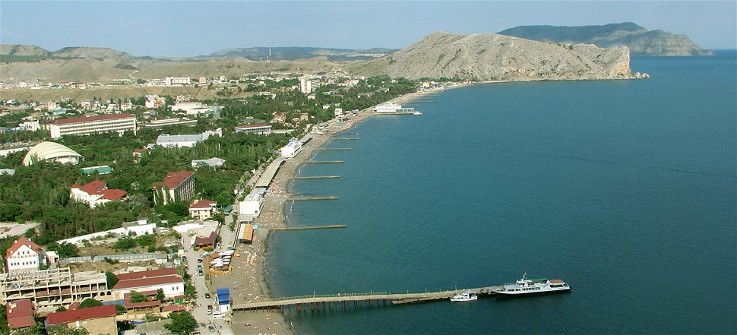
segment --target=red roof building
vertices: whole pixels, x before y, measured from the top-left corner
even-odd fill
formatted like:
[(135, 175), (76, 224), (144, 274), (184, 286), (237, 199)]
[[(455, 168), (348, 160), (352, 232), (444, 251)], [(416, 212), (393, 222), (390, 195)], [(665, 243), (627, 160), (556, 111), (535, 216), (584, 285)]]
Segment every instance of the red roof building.
[(217, 202), (211, 200), (201, 199), (190, 205), (189, 209), (190, 217), (201, 220), (206, 220), (210, 218), (215, 213), (215, 209)]
[(19, 329), (33, 326), (35, 322), (34, 319), (34, 307), (32, 301), (29, 299), (25, 299), (21, 300), (17, 300), (6, 304), (6, 318), (10, 329)]
[(216, 232), (212, 232), (208, 237), (203, 237), (197, 236), (195, 239), (194, 246), (197, 248), (213, 247), (214, 248), (216, 242), (217, 236)]
[(59, 119), (49, 125), (52, 140), (67, 135), (84, 135), (98, 133), (115, 131), (121, 134), (127, 131), (132, 131), (135, 136), (137, 128), (135, 115), (131, 114), (114, 114), (110, 115), (103, 115), (88, 117), (82, 117)]
[(105, 334), (117, 334), (117, 327), (115, 319), (117, 313), (115, 305), (106, 305), (104, 306), (92, 307), (53, 313), (49, 314), (45, 326), (50, 327), (60, 325), (65, 325), (71, 329), (85, 328), (90, 335)]
[(27, 270), (38, 270), (43, 265), (47, 265), (47, 258), (45, 250), (26, 237), (22, 236), (12, 245), (6, 250), (6, 267), (9, 272)]
[(78, 184), (73, 184), (71, 189), (70, 196), (72, 200), (83, 202), (92, 208), (93, 208), (99, 205), (113, 201), (121, 201), (127, 199), (127, 192), (119, 189), (108, 189), (105, 182), (98, 180), (96, 180), (81, 186)]
[(153, 183), (154, 200), (155, 204), (161, 204), (165, 205), (170, 202), (183, 201), (188, 201), (194, 197), (195, 185), (195, 179), (193, 173), (188, 171), (178, 171), (176, 172), (169, 172), (162, 182), (157, 182)]
[(184, 290), (184, 284), (183, 280), (178, 274), (176, 269), (161, 269), (138, 272), (117, 275), (119, 280), (113, 288), (113, 298), (116, 300), (122, 300), (134, 290), (140, 293), (150, 295), (155, 295), (158, 289), (162, 289), (165, 297), (172, 298), (183, 294)]

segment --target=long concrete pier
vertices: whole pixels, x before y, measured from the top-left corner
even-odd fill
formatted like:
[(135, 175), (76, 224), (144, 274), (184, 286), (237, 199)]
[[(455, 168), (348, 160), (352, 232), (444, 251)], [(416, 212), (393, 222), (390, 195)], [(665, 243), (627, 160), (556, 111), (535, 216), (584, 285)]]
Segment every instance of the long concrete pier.
[(347, 225), (325, 225), (321, 226), (316, 226), (294, 227), (276, 227), (268, 229), (271, 231), (275, 231), (280, 230), (278, 231), (291, 230), (304, 230), (325, 229), (330, 229), (347, 228)]
[(353, 148), (347, 147), (336, 147), (334, 148), (321, 148), (317, 150), (320, 151), (325, 151), (342, 150), (353, 150)]
[(338, 175), (327, 175), (325, 176), (298, 176), (291, 178), (294, 180), (301, 180), (320, 179), (336, 179), (341, 177)]
[(336, 196), (295, 196), (287, 199), (287, 201), (300, 201), (319, 200), (336, 200), (340, 199)]
[(340, 164), (345, 162), (341, 160), (332, 160), (330, 161), (306, 161), (302, 163), (304, 164)]
[(327, 308), (333, 309), (335, 303), (342, 303), (345, 309), (347, 303), (352, 301), (355, 305), (359, 303), (375, 304), (385, 304), (390, 303), (391, 305), (424, 302), (442, 300), (448, 300), (455, 295), (461, 292), (469, 292), (474, 293), (480, 296), (489, 295), (493, 295), (502, 289), (502, 286), (490, 286), (487, 287), (430, 292), (408, 293), (360, 293), (328, 295), (317, 295), (285, 298), (266, 301), (253, 302), (240, 304), (234, 304), (232, 307), (233, 312), (261, 309), (282, 309), (294, 307), (299, 311), (305, 309), (303, 306), (308, 306), (312, 310), (323, 310)]
[(349, 137), (343, 137), (339, 138), (333, 138), (333, 140), (358, 140), (361, 138)]

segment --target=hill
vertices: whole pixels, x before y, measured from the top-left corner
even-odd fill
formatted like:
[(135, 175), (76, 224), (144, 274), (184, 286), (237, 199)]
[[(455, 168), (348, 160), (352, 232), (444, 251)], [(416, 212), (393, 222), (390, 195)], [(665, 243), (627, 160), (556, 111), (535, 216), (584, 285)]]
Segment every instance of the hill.
[(323, 57), (332, 61), (343, 61), (367, 59), (375, 58), (379, 54), (388, 54), (397, 50), (393, 49), (382, 49), (378, 48), (362, 50), (325, 48), (305, 47), (254, 47), (252, 48), (238, 48), (221, 50), (208, 56), (211, 57), (242, 57), (250, 60), (257, 61), (269, 59), (272, 60), (291, 60), (306, 59), (318, 57)]
[(589, 43), (602, 47), (627, 46), (633, 55), (668, 56), (710, 55), (714, 53), (701, 48), (695, 44), (685, 35), (674, 34), (660, 30), (654, 30), (650, 31), (632, 22), (625, 23), (585, 26), (552, 26), (544, 25), (516, 27), (502, 31), (499, 34), (541, 41), (547, 41), (563, 43)]
[(601, 79), (631, 78), (629, 51), (625, 46), (607, 49), (585, 44), (568, 45), (534, 41), (497, 34), (456, 35), (447, 33), (433, 33), (411, 46), (379, 59), (346, 65), (346, 69), (355, 73), (368, 76), (386, 74), (392, 77), (405, 77), (410, 79), (431, 78), (445, 78), (484, 81), (507, 80), (511, 81), (534, 80)]

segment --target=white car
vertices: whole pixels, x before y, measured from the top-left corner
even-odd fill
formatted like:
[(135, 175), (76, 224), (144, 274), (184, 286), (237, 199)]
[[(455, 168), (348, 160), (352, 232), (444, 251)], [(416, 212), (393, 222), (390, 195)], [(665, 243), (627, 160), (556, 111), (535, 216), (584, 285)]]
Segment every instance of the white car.
[(213, 311), (212, 317), (215, 318), (223, 318), (225, 314), (220, 311), (215, 311), (214, 313)]

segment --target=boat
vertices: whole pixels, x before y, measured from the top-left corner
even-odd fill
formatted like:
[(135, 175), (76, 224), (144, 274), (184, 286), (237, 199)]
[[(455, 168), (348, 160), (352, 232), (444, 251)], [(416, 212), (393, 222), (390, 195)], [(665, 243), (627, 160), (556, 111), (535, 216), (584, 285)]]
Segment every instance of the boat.
[(528, 279), (525, 272), (522, 277), (522, 278), (513, 283), (504, 284), (501, 290), (496, 292), (499, 297), (506, 297), (525, 296), (546, 294), (570, 292), (571, 289), (569, 285), (562, 280), (558, 279), (553, 279), (549, 280), (545, 278), (533, 279)]
[(477, 300), (478, 296), (474, 293), (469, 292), (471, 291), (467, 291), (465, 292), (459, 293), (450, 298), (450, 301), (455, 302), (464, 302)]
[(403, 107), (397, 103), (391, 102), (387, 102), (375, 106), (373, 110), (376, 114), (387, 115), (421, 115), (422, 113), (410, 107)]

